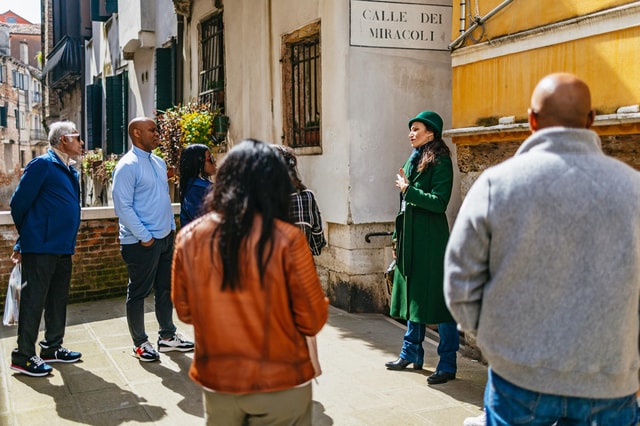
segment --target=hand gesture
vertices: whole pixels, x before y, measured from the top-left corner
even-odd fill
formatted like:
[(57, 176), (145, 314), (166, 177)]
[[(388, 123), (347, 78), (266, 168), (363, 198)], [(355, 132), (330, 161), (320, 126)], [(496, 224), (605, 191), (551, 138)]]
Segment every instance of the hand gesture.
[(405, 192), (409, 184), (408, 178), (406, 176), (403, 169), (401, 168), (400, 167), (399, 172), (396, 176), (395, 186), (401, 190), (401, 192)]

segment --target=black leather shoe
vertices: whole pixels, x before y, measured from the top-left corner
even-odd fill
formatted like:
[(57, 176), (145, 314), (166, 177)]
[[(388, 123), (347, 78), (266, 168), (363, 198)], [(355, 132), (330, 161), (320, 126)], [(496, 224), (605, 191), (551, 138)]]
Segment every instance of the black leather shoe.
[(438, 384), (442, 384), (454, 379), (456, 377), (455, 373), (451, 373), (438, 370), (427, 378), (427, 383), (433, 385)]
[(410, 361), (405, 360), (401, 358), (397, 358), (399, 359), (385, 363), (385, 366), (390, 370), (401, 370), (405, 369), (408, 365), (413, 363), (413, 367), (416, 371), (422, 369), (422, 364), (417, 364)]

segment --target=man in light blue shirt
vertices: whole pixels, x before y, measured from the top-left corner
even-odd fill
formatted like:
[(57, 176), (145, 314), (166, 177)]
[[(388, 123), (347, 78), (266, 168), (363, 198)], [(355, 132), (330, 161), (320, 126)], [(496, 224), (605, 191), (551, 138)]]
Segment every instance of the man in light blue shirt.
[(159, 145), (159, 136), (155, 122), (151, 118), (137, 117), (130, 121), (128, 130), (133, 146), (121, 159), (114, 170), (112, 195), (115, 211), (119, 219), (119, 234), (122, 257), (127, 266), (129, 277), (126, 302), (127, 321), (134, 345), (133, 355), (141, 361), (155, 361), (159, 359), (159, 354), (148, 340), (144, 324), (144, 300), (155, 288), (155, 311), (159, 326), (158, 350), (162, 352), (175, 351), (191, 351), (194, 347), (193, 343), (185, 340), (178, 334), (172, 318), (173, 306), (171, 299), (171, 273), (174, 236), (176, 227), (171, 205), (165, 161), (151, 152)]

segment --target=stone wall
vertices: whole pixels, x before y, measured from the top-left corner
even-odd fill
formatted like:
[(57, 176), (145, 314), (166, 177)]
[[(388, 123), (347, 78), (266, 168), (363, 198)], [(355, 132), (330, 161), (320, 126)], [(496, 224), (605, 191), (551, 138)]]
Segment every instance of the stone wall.
[(389, 296), (383, 274), (392, 259), (391, 243), (391, 237), (386, 235), (370, 237), (368, 243), (365, 237), (370, 233), (381, 233), (393, 231), (393, 223), (358, 224), (344, 225), (329, 222), (325, 224), (329, 240), (321, 255), (315, 259), (320, 279), (324, 290), (332, 305), (349, 312), (364, 313), (389, 313)]
[[(460, 175), (461, 194), (465, 195), (473, 183), (484, 170), (513, 156), (524, 139), (529, 136), (529, 133), (522, 133), (522, 139), (509, 140), (496, 142), (485, 142), (478, 144), (457, 144), (457, 159)], [(619, 135), (601, 135), (602, 148), (604, 153), (620, 160), (640, 171), (640, 134), (621, 134)]]

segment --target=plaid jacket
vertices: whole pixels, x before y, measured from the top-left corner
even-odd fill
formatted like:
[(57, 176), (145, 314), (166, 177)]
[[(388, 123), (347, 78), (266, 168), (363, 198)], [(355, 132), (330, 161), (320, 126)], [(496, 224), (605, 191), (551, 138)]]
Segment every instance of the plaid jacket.
[(306, 189), (302, 191), (291, 193), (290, 216), (291, 220), (303, 230), (310, 248), (313, 255), (320, 255), (322, 249), (326, 244), (322, 224), (321, 215), (314, 195), (311, 190)]

